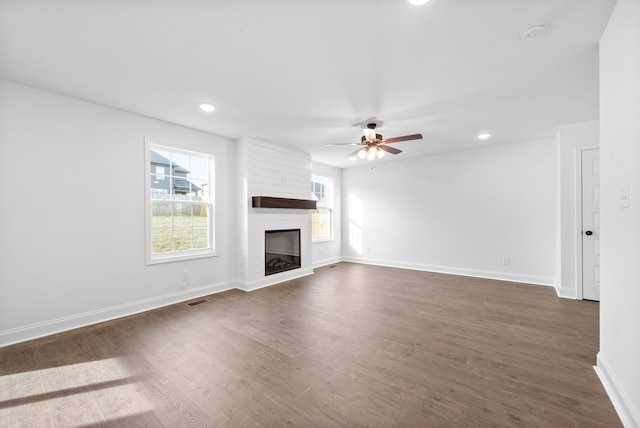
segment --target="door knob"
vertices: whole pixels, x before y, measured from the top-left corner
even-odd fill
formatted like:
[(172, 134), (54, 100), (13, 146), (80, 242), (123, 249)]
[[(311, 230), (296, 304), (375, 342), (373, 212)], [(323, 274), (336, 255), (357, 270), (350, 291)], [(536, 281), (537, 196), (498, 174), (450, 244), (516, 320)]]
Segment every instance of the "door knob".
[(593, 232), (589, 230), (588, 230), (584, 233), (588, 236), (589, 236), (593, 234)]

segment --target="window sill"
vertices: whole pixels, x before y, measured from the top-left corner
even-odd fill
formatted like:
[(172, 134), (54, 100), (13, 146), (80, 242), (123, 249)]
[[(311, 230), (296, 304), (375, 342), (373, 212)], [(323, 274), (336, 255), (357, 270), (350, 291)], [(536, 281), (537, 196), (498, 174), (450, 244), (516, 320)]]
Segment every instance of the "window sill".
[(329, 242), (333, 241), (336, 239), (332, 237), (330, 238), (324, 238), (312, 239), (312, 244), (318, 243)]
[(192, 260), (197, 259), (213, 257), (217, 257), (219, 253), (211, 252), (207, 252), (205, 253), (197, 253), (179, 254), (175, 254), (164, 256), (155, 256), (151, 258), (147, 257), (146, 265), (150, 265), (180, 261)]

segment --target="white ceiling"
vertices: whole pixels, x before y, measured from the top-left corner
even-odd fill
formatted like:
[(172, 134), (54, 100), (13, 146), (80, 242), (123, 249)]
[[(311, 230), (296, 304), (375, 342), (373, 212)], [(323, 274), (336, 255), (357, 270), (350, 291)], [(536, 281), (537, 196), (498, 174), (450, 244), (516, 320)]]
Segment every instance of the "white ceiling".
[[(410, 6), (403, 0), (172, 0), (57, 0), (0, 0), (0, 77), (66, 95), (233, 138), (248, 136), (308, 152), (316, 161), (344, 168), (368, 161), (349, 161), (346, 156), (354, 147), (327, 147), (323, 144), (358, 142), (362, 134), (360, 126), (374, 120), (385, 138), (422, 132), (425, 139), (394, 144), (404, 152), (381, 160), (385, 161), (554, 136), (558, 126), (598, 118), (598, 43), (616, 0), (433, 0), (422, 6)], [(534, 24), (547, 24), (548, 32), (536, 39), (520, 40), (520, 31)], [(218, 107), (214, 113), (202, 113), (197, 106), (203, 101), (211, 101)], [(484, 143), (476, 139), (477, 132), (488, 130), (494, 136)]]

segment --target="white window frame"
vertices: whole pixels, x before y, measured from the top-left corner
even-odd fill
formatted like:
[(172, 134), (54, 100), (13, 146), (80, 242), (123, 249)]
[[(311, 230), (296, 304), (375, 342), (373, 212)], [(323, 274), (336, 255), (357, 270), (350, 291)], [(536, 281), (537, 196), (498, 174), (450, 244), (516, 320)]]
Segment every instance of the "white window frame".
[[(151, 138), (145, 137), (145, 243), (146, 265), (218, 256), (215, 250), (215, 232), (214, 228), (215, 222), (215, 169), (214, 155), (179, 148), (174, 145)], [(209, 214), (207, 227), (209, 244), (207, 248), (187, 250), (179, 250), (161, 253), (154, 253), (152, 245), (152, 215), (153, 209), (151, 176), (156, 173), (151, 167), (151, 152), (154, 148), (164, 151), (208, 158), (209, 177), (202, 177), (208, 179), (207, 199), (203, 201), (188, 201), (168, 198), (161, 202), (173, 205), (178, 205), (186, 203), (193, 205), (207, 206)], [(169, 181), (171, 186), (173, 182), (173, 175), (171, 167), (168, 167), (168, 175), (165, 171), (164, 179)], [(166, 195), (170, 196), (171, 192)]]
[(334, 239), (334, 193), (333, 178), (326, 176), (313, 174), (311, 178), (311, 183), (318, 182), (325, 184), (326, 204), (317, 204), (317, 209), (311, 213), (312, 215), (320, 209), (327, 209), (329, 214), (329, 236), (313, 237), (313, 216), (312, 219), (312, 243), (331, 241), (335, 240)]

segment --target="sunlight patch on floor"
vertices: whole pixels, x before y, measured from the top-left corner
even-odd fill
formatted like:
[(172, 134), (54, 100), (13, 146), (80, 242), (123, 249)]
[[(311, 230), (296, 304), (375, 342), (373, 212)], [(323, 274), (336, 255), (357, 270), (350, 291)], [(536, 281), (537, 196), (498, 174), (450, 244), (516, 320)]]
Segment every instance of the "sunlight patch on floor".
[(91, 425), (113, 419), (134, 419), (136, 415), (154, 411), (153, 406), (138, 392), (145, 389), (141, 383), (142, 377), (130, 375), (125, 365), (117, 357), (7, 375), (0, 377), (0, 419), (10, 426), (46, 426), (51, 425), (68, 426)]

